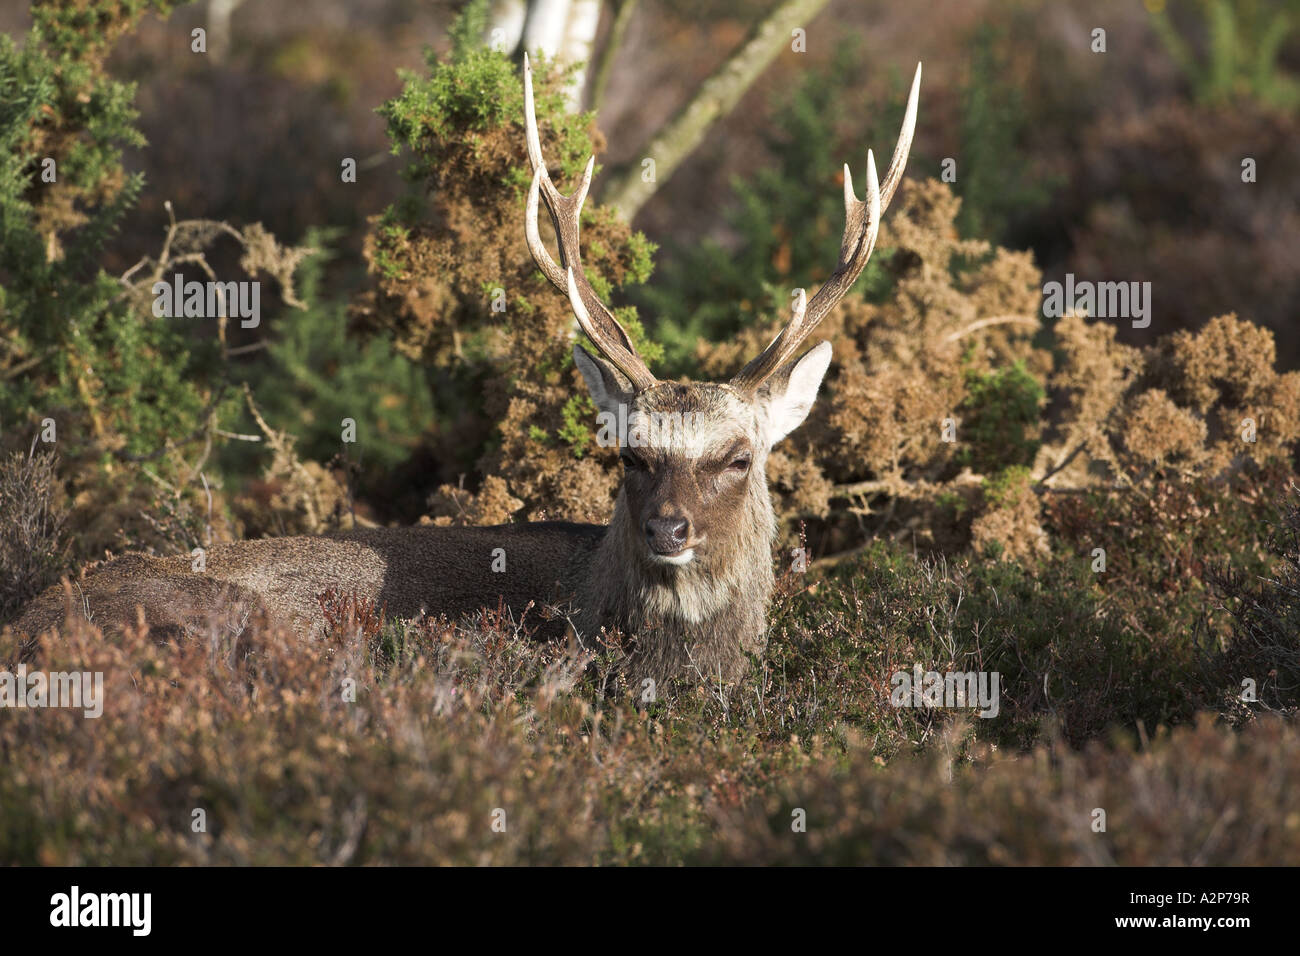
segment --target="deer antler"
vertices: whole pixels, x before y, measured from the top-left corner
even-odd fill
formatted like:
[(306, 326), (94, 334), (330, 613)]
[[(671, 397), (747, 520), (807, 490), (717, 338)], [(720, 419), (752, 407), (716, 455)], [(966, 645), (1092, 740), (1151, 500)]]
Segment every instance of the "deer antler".
[[(533, 174), (526, 207), (526, 235), (528, 246), (538, 266), (557, 289), (568, 296), (578, 323), (599, 351), (625, 375), (637, 392), (651, 387), (658, 382), (637, 352), (629, 336), (596, 294), (586, 277), (580, 262), (579, 227), (580, 212), (591, 182), (595, 156), (590, 158), (578, 188), (572, 196), (563, 196), (551, 182), (542, 156), (535, 112), (530, 63), (525, 53), (524, 64), (525, 111), (528, 155)], [(552, 259), (538, 232), (538, 196), (543, 196), (557, 236), (563, 268)]]
[(793, 317), (760, 355), (746, 365), (731, 381), (732, 388), (752, 394), (786, 362), (790, 359), (819, 323), (847, 292), (862, 273), (874, 249), (881, 215), (890, 202), (901, 180), (913, 137), (919, 94), (921, 67), (918, 63), (900, 134), (882, 189), (878, 182), (873, 153), (868, 150), (867, 169), (867, 197), (865, 202), (856, 198), (848, 165), (843, 166), (846, 219), (837, 268), (809, 301), (800, 289), (793, 310)]

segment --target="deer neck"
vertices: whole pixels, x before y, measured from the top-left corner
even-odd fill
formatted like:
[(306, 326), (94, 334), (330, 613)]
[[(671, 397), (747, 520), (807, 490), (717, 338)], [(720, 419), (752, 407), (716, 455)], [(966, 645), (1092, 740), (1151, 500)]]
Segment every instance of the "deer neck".
[(767, 605), (774, 583), (771, 549), (775, 536), (775, 520), (767, 487), (760, 474), (751, 486), (743, 510), (743, 518), (727, 540), (718, 540), (687, 566), (655, 564), (648, 555), (643, 538), (620, 491), (608, 532), (595, 554), (582, 605), (583, 632), (591, 638), (602, 628), (620, 630), (636, 642), (635, 656), (644, 661), (648, 676), (664, 681), (690, 660), (711, 670), (720, 667), (734, 678), (743, 668), (744, 652), (758, 653), (763, 649)]

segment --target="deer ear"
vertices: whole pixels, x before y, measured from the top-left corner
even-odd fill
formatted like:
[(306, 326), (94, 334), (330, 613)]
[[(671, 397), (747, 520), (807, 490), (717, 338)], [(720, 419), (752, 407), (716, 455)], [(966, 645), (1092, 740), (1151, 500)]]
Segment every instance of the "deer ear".
[(631, 387), (614, 368), (611, 364), (603, 359), (590, 355), (581, 345), (575, 344), (573, 355), (575, 363), (587, 385), (592, 398), (598, 409), (603, 412), (618, 415), (620, 405), (629, 405), (632, 398)]
[(822, 342), (798, 359), (790, 362), (777, 371), (759, 391), (757, 398), (766, 407), (770, 444), (774, 446), (804, 421), (814, 402), (831, 358), (832, 349), (829, 342)]

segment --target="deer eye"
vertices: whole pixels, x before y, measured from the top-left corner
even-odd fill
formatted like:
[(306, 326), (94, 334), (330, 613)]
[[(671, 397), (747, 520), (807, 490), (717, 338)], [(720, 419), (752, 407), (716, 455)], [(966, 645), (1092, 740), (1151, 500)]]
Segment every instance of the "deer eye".
[(751, 464), (751, 457), (747, 454), (743, 454), (735, 457), (727, 467), (727, 471), (735, 473), (742, 473), (748, 470)]

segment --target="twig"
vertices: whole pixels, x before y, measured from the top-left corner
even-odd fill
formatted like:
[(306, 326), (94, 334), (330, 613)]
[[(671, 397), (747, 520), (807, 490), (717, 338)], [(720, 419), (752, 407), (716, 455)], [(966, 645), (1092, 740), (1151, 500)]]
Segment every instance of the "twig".
[(987, 327), (1003, 324), (1018, 324), (1031, 325), (1036, 327), (1040, 325), (1039, 320), (1034, 317), (1014, 315), (1003, 315), (978, 320), (963, 328), (947, 335), (943, 340), (945, 344), (953, 342), (971, 333)]
[(36, 366), (55, 353), (58, 349), (52, 348), (43, 353), (32, 357), (9, 368), (5, 369), (0, 379), (7, 381), (17, 377), (20, 374)]
[(268, 347), (268, 341), (264, 339), (252, 343), (241, 346), (226, 349), (224, 355), (227, 358), (239, 355), (246, 354), (264, 349)]
[(1070, 464), (1084, 449), (1085, 445), (1082, 443), (1072, 451), (1059, 463), (1038, 479), (1038, 484), (1043, 485), (1049, 478), (1058, 473)]

